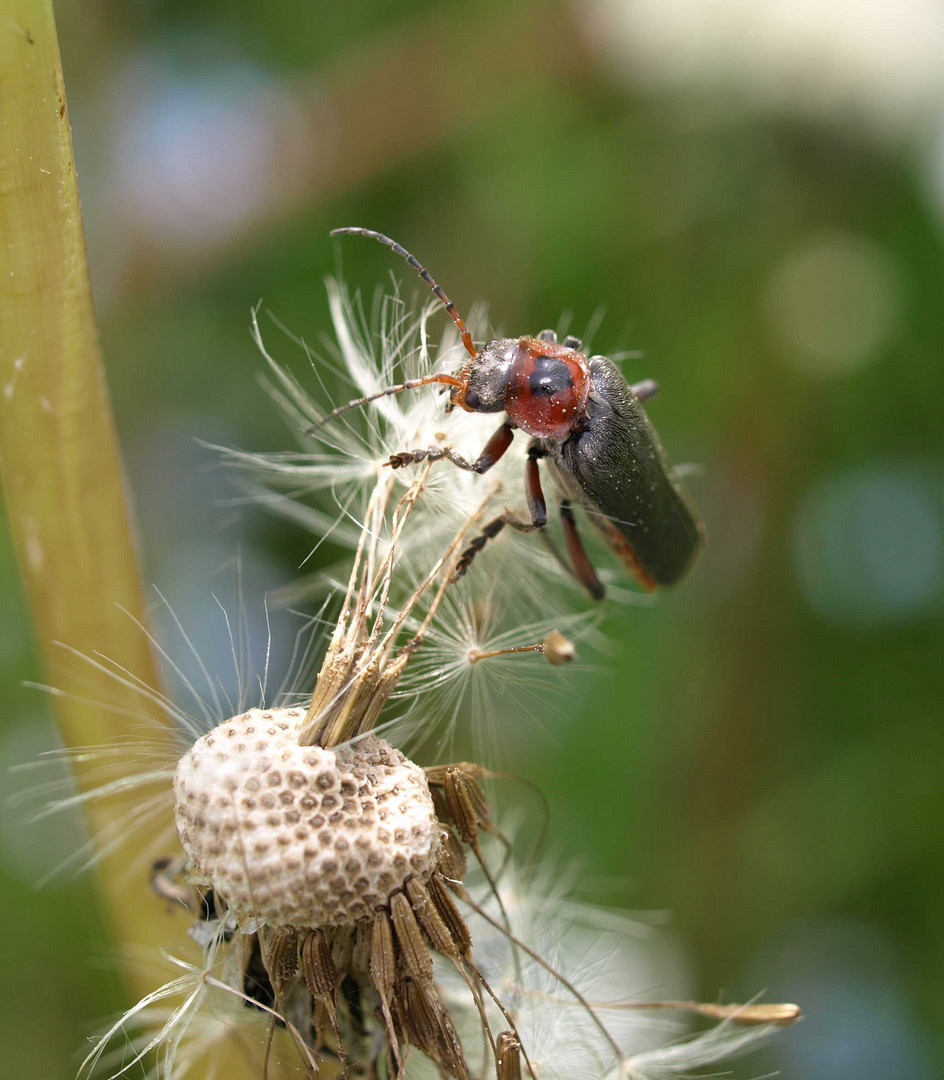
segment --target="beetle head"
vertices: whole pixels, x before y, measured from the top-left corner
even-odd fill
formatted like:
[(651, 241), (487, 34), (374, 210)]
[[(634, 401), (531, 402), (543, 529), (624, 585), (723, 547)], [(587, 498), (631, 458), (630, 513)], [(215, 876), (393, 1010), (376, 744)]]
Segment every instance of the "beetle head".
[(504, 411), (506, 391), (510, 367), (515, 358), (518, 344), (515, 339), (497, 339), (487, 343), (468, 364), (466, 374), (466, 384), (463, 390), (456, 392), (456, 403), (471, 411), (488, 413)]

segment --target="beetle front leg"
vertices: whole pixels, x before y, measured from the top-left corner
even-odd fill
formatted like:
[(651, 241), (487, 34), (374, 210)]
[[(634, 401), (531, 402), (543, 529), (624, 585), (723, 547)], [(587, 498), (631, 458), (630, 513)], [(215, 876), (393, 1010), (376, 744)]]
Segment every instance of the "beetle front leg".
[(426, 460), (433, 461), (445, 459), (464, 470), (483, 474), (493, 467), (501, 458), (512, 443), (515, 428), (513, 424), (506, 422), (491, 436), (482, 452), (473, 463), (448, 447), (432, 447), (410, 451), (406, 451), (391, 455), (386, 463), (390, 467), (396, 469)]
[(547, 510), (541, 482), (538, 461), (547, 455), (547, 451), (537, 443), (532, 443), (528, 451), (525, 487), (527, 503), (531, 518), (530, 522), (524, 521), (509, 511), (489, 521), (478, 536), (474, 538), (460, 556), (450, 580), (454, 582), (464, 575), (476, 554), (507, 525), (521, 532), (532, 532), (543, 528), (547, 523)]

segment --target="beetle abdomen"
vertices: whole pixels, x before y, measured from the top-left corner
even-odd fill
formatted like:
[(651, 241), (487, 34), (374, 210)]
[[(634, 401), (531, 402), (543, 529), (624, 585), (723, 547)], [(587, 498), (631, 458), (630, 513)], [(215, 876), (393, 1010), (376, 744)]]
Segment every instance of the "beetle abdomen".
[(607, 357), (595, 356), (588, 362), (593, 385), (587, 404), (588, 419), (585, 426), (556, 447), (548, 447), (566, 483), (581, 500), (596, 525), (639, 582), (648, 589), (675, 584), (693, 566), (703, 544), (704, 530), (696, 509), (672, 471), (656, 433), (639, 402), (617, 368)]

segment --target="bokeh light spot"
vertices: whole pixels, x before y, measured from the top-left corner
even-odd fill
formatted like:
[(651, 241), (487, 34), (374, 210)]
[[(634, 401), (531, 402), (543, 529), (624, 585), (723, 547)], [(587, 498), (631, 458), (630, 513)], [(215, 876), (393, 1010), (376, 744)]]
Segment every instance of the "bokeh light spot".
[(794, 557), (799, 584), (809, 604), (829, 620), (845, 624), (879, 625), (912, 619), (940, 604), (944, 579), (944, 527), (939, 499), (919, 467), (905, 465), (864, 468), (828, 478), (808, 494), (797, 513), (794, 535)]
[(116, 199), (131, 227), (162, 249), (186, 251), (228, 241), (254, 218), (273, 212), (292, 197), (309, 172), (313, 148), (311, 130), (302, 104), (289, 87), (247, 61), (228, 59), (208, 63), (199, 71), (181, 70), (174, 55), (158, 51), (140, 53), (130, 61), (115, 92), (125, 99), (115, 134), (114, 152), (118, 165)]
[(783, 259), (775, 268), (768, 281), (763, 300), (767, 317), (783, 360), (795, 368), (820, 377), (840, 376), (876, 358), (895, 326), (901, 305), (901, 289), (896, 269), (882, 249), (865, 238), (851, 234), (835, 233), (812, 237)]

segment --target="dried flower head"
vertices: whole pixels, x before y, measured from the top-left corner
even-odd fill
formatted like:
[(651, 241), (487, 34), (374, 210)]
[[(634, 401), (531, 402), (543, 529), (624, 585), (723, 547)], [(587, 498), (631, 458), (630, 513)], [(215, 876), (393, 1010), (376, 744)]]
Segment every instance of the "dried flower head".
[[(158, 895), (186, 914), (201, 963), (173, 962), (184, 972), (141, 1001), (103, 1035), (82, 1069), (108, 1068), (112, 1077), (143, 1069), (156, 1053), (155, 1074), (167, 1079), (225, 1073), (226, 1054), (237, 1044), (263, 1078), (283, 1068), (310, 1076), (532, 1080), (676, 1076), (742, 1048), (797, 1014), (793, 1007), (715, 1007), (689, 1002), (638, 1002), (618, 969), (630, 931), (625, 919), (596, 920), (597, 940), (587, 943), (588, 911), (561, 897), (552, 879), (513, 882), (507, 856), (510, 842), (496, 825), (484, 784), (491, 774), (475, 762), (415, 764), (400, 749), (405, 731), (431, 730), (456, 719), (464, 691), (482, 672), (517, 662), (568, 664), (575, 651), (570, 639), (586, 620), (548, 620), (543, 571), (555, 590), (570, 588), (551, 554), (529, 544), (527, 582), (512, 567), (513, 538), (495, 547), (491, 575), (479, 564), (458, 589), (454, 580), (463, 551), (502, 495), (499, 478), (440, 472), (428, 457), (406, 473), (384, 467), (387, 448), (405, 439), (441, 444), (449, 437), (433, 399), (419, 395), (378, 401), (377, 411), (342, 419), (329, 452), (271, 457), (230, 453), (228, 459), (295, 485), (278, 508), (350, 542), (355, 553), (311, 698), (239, 708), (193, 732), (180, 759), (148, 773), (173, 811), (182, 852), (155, 862), (152, 882)], [(390, 365), (410, 359), (415, 334), (426, 353), (425, 319), (408, 317), (396, 301), (380, 305), (385, 331), (376, 339), (358, 334), (351, 304), (336, 287), (331, 294), (341, 352), (357, 388), (367, 394), (391, 379)], [(664, 1030), (659, 1015), (670, 1007), (721, 1020), (708, 1035), (653, 1051)], [(270, 359), (285, 404), (303, 428), (326, 414)], [(337, 519), (300, 507), (299, 489), (329, 489), (342, 510)], [(391, 700), (409, 709), (396, 725), (385, 718)], [(546, 697), (553, 672), (544, 666), (538, 690)]]
[[(214, 915), (213, 948), (220, 949), (219, 933), (243, 941), (243, 994), (250, 974), (265, 1003), (284, 1020), (305, 1013), (311, 1021), (289, 1026), (304, 1060), (330, 1053), (345, 1070), (382, 1067), (400, 1073), (409, 1047), (417, 1047), (448, 1076), (470, 1076), (461, 1041), (433, 978), (433, 951), (451, 960), (466, 982), (491, 1035), (481, 1000), (488, 986), (472, 958), (470, 933), (449, 890), (463, 890), (464, 847), (481, 859), (479, 831), (491, 828), (490, 812), (473, 770), (458, 765), (426, 773), (373, 733), (385, 703), (423, 639), (451, 582), (463, 539), (479, 517), (473, 512), (401, 607), (390, 608), (397, 556), (430, 469), (426, 465), (387, 515), (394, 488), (389, 473), (378, 476), (341, 612), (308, 709), (249, 710), (203, 735), (179, 762), (174, 783), (178, 833), (187, 858), (179, 867), (184, 883), (195, 890), (188, 905), (195, 913)], [(367, 1038), (371, 1016), (376, 1016), (383, 1043)], [(557, 636), (550, 638), (554, 658), (565, 648)]]

